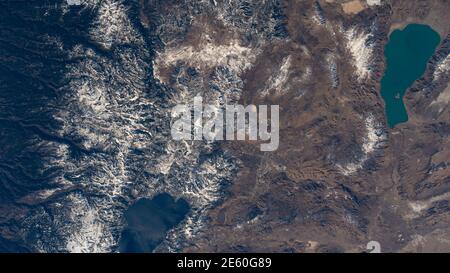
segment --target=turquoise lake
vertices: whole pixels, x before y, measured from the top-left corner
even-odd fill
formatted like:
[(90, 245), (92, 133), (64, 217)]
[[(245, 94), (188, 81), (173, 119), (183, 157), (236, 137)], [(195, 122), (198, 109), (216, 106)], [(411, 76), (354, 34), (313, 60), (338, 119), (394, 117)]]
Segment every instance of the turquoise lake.
[(410, 24), (402, 30), (396, 30), (391, 33), (389, 40), (384, 50), (387, 66), (381, 82), (381, 94), (385, 103), (385, 110), (389, 127), (393, 128), (397, 124), (408, 121), (408, 115), (403, 101), (403, 97), (407, 89), (412, 85), (414, 81), (421, 77), (425, 71), (427, 62), (433, 54), (440, 41), (440, 35), (430, 27), (426, 25), (416, 24)]

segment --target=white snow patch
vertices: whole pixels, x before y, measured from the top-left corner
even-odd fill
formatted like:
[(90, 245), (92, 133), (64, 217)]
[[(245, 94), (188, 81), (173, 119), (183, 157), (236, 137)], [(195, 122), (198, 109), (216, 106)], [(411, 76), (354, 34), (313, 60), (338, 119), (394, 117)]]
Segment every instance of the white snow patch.
[(356, 69), (356, 74), (360, 82), (368, 78), (371, 74), (370, 68), (373, 52), (373, 46), (367, 44), (368, 38), (370, 37), (370, 33), (367, 33), (363, 31), (359, 31), (355, 28), (351, 28), (344, 33), (345, 38), (347, 43), (346, 47), (349, 51), (351, 55), (353, 60), (353, 64)]
[(439, 95), (435, 100), (430, 103), (430, 106), (435, 107), (437, 108), (439, 113), (443, 110), (449, 105), (450, 101), (450, 82), (445, 89)]
[(69, 252), (74, 253), (102, 253), (109, 252), (113, 241), (112, 235), (108, 231), (99, 219), (98, 211), (89, 205), (85, 199), (71, 195), (71, 200), (73, 205), (71, 209), (72, 213), (71, 212), (72, 221), (75, 221), (80, 224), (76, 231), (71, 234), (67, 241), (66, 247)]
[(436, 66), (433, 76), (435, 80), (439, 79), (442, 75), (448, 72), (450, 67), (450, 53), (446, 58), (439, 62)]
[(113, 44), (142, 43), (141, 37), (135, 31), (127, 15), (127, 8), (122, 3), (122, 1), (105, 0), (100, 3), (97, 19), (90, 33), (94, 40), (109, 50)]
[(69, 6), (81, 6), (85, 8), (86, 7), (93, 8), (97, 6), (101, 0), (66, 0), (66, 4)]
[(363, 164), (369, 159), (371, 154), (376, 150), (382, 147), (383, 144), (386, 139), (386, 135), (383, 131), (382, 125), (375, 120), (374, 116), (370, 114), (366, 117), (365, 122), (366, 130), (366, 134), (362, 144), (362, 149), (364, 153), (362, 157), (355, 163), (350, 163), (343, 166), (337, 163), (337, 167), (341, 172), (341, 173), (347, 176), (352, 174), (361, 169)]
[(366, 128), (367, 132), (366, 137), (362, 146), (363, 148), (364, 153), (367, 155), (371, 153), (376, 149), (379, 148), (380, 144), (385, 140), (385, 136), (381, 128), (380, 124), (376, 123), (375, 119), (374, 119), (373, 115), (369, 115), (366, 119), (365, 124), (366, 122)]
[(450, 199), (450, 192), (448, 192), (443, 194), (429, 198), (428, 200), (412, 201), (408, 203), (409, 207), (413, 210), (414, 213), (419, 214), (423, 211), (428, 208), (435, 202), (446, 200)]
[(331, 54), (328, 54), (325, 60), (326, 60), (327, 69), (328, 69), (330, 75), (329, 75), (332, 87), (335, 88), (339, 85), (339, 78), (337, 64), (336, 58), (334, 54), (330, 53)]
[(381, 0), (366, 0), (367, 4), (370, 6), (382, 5), (381, 4)]
[(261, 91), (260, 95), (262, 96), (266, 96), (270, 94), (280, 94), (284, 93), (289, 75), (289, 70), (291, 66), (291, 56), (289, 55), (283, 59), (282, 63), (279, 69), (278, 73), (277, 73), (269, 78), (265, 85), (266, 86), (263, 91)]
[(254, 49), (241, 46), (238, 41), (234, 40), (227, 45), (217, 45), (210, 42), (203, 43), (201, 48), (197, 49), (192, 46), (186, 46), (170, 48), (161, 53), (158, 53), (158, 55), (154, 62), (154, 71), (155, 77), (161, 80), (160, 71), (162, 67), (170, 67), (179, 61), (183, 61), (189, 65), (198, 68), (202, 70), (215, 67), (221, 65), (226, 66), (239, 74), (251, 67), (252, 63), (255, 59), (257, 54)]
[(82, 4), (82, 1), (80, 0), (66, 0), (66, 1), (68, 5), (72, 5), (77, 6)]

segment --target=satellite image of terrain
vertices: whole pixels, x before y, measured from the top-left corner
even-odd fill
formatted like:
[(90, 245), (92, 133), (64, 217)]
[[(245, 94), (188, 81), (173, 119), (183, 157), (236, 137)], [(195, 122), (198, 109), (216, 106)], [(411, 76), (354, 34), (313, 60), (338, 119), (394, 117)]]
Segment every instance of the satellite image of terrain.
[[(378, 252), (450, 252), (450, 0), (53, 0), (1, 0), (0, 5), (0, 252), (196, 252), (289, 252), (304, 253), (343, 252), (358, 253), (372, 251), (375, 245)], [(221, 109), (228, 105), (261, 106), (279, 106), (278, 146), (272, 151), (260, 150), (262, 140), (176, 140), (172, 133), (174, 106), (192, 104), (195, 97), (201, 97), (204, 103)]]

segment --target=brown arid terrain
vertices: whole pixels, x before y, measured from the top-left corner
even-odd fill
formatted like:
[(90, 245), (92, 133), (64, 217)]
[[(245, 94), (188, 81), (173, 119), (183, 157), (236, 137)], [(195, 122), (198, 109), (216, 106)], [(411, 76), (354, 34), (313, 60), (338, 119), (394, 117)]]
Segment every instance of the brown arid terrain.
[[(182, 85), (207, 96), (216, 68), (223, 67), (229, 68), (228, 89), (237, 92), (232, 98), (244, 105), (276, 104), (280, 106), (280, 146), (276, 152), (260, 152), (257, 142), (221, 142), (221, 148), (239, 160), (239, 172), (227, 189), (227, 195), (208, 212), (208, 223), (201, 233), (185, 243), (182, 252), (232, 252), (236, 251), (277, 252), (364, 252), (369, 241), (379, 241), (384, 252), (450, 251), (450, 133), (449, 40), (450, 20), (448, 13), (450, 1), (443, 0), (421, 1), (416, 0), (368, 1), (237, 1), (227, 4), (214, 0), (212, 5), (200, 1), (196, 4), (186, 5), (173, 1), (141, 0), (141, 18), (153, 34), (160, 37), (165, 47), (158, 49), (154, 64), (155, 77), (171, 88), (180, 89), (179, 75), (188, 67), (195, 68), (201, 79)], [(384, 104), (379, 92), (385, 65), (383, 50), (392, 29), (401, 28), (410, 23), (428, 24), (440, 34), (442, 42), (428, 64), (426, 72), (407, 92), (405, 98), (410, 120), (391, 129), (386, 124)], [(269, 10), (277, 10), (279, 16), (268, 21), (264, 15)], [(157, 23), (149, 19), (150, 12), (163, 14)], [(183, 20), (190, 21), (181, 27)], [(164, 243), (159, 250), (164, 251)]]

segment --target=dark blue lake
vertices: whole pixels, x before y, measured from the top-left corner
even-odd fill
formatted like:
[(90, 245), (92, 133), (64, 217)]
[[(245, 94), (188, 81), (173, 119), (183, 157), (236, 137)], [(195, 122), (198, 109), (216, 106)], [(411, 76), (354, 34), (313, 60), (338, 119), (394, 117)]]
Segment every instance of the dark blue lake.
[(189, 204), (183, 199), (176, 200), (167, 193), (156, 195), (153, 199), (141, 199), (136, 202), (126, 211), (125, 216), (127, 222), (127, 226), (122, 233), (120, 244), (120, 252), (152, 252), (156, 246), (160, 244), (165, 237), (168, 231), (182, 221), (190, 209)]
[(433, 54), (440, 41), (440, 35), (430, 27), (426, 25), (416, 24), (410, 24), (402, 30), (394, 30), (390, 36), (384, 52), (387, 64), (386, 70), (381, 82), (381, 94), (385, 103), (385, 110), (389, 127), (393, 128), (397, 124), (408, 121), (408, 115), (403, 101), (403, 97), (407, 89), (412, 85), (414, 81), (421, 77), (425, 71), (427, 62)]

